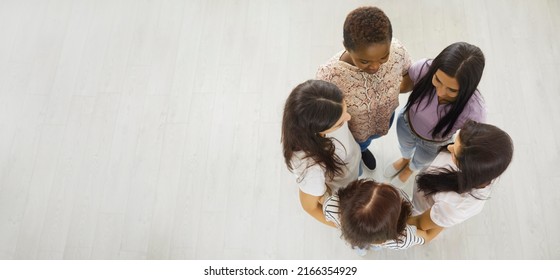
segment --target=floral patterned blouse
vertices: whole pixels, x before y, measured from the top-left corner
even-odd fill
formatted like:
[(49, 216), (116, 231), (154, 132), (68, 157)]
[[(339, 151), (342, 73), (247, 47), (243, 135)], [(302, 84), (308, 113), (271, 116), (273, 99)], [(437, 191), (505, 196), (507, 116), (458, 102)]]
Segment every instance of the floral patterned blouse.
[(357, 142), (364, 142), (373, 135), (384, 135), (388, 133), (391, 116), (399, 104), (398, 99), (402, 77), (407, 74), (412, 61), (404, 47), (397, 39), (392, 38), (389, 60), (381, 66), (375, 74), (369, 74), (352, 65), (340, 60), (344, 51), (339, 52), (325, 64), (320, 66), (317, 75), (317, 79), (330, 82), (338, 86), (343, 93), (349, 113), (352, 117), (349, 123), (349, 128)]

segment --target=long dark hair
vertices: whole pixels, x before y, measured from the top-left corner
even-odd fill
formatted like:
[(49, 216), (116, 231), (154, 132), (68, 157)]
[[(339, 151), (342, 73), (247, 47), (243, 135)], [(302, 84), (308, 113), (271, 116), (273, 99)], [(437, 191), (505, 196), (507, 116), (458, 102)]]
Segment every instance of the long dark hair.
[[(432, 77), (439, 69), (449, 76), (455, 78), (459, 85), (458, 95), (456, 100), (449, 104), (450, 108), (447, 114), (440, 119), (432, 131), (432, 137), (436, 139), (438, 134), (445, 138), (451, 131), (455, 123), (467, 104), (472, 95), (474, 94), (481, 79), (485, 63), (485, 58), (480, 48), (465, 42), (459, 42), (451, 44), (447, 47), (432, 61), (428, 71), (425, 76), (418, 81), (408, 99), (405, 109), (407, 112), (415, 103), (417, 107), (424, 98), (428, 98), (428, 104), (437, 94), (433, 94), (435, 89), (432, 83)], [(422, 66), (427, 68), (427, 65)]]
[(352, 247), (366, 248), (373, 243), (381, 243), (387, 240), (393, 240), (404, 235), (407, 219), (411, 214), (411, 205), (401, 198), (398, 190), (391, 186), (386, 184), (380, 183), (370, 179), (362, 179), (351, 182), (346, 188), (338, 190), (340, 216), (342, 235), (346, 241), (350, 243)]
[(335, 154), (335, 147), (331, 138), (321, 136), (319, 133), (328, 129), (335, 125), (343, 113), (343, 98), (342, 93), (338, 87), (331, 83), (319, 80), (309, 80), (294, 88), (286, 101), (283, 116), (281, 141), (283, 145), (283, 152), (286, 165), (291, 172), (294, 168), (291, 162), (294, 152), (301, 151), (305, 153), (305, 158), (311, 158), (315, 163), (320, 165), (325, 171), (326, 176), (331, 180), (336, 176), (343, 173), (344, 161)]
[(472, 189), (485, 187), (498, 177), (506, 170), (512, 159), (513, 153), (513, 144), (512, 140), (508, 134), (495, 126), (487, 124), (480, 123), (470, 120), (465, 123), (464, 127), (460, 130), (459, 135), (461, 145), (461, 149), (456, 157), (458, 170), (451, 170), (446, 168), (428, 169), (420, 173), (417, 177), (417, 187), (427, 195), (433, 194), (438, 192), (451, 191), (461, 194), (470, 192)]

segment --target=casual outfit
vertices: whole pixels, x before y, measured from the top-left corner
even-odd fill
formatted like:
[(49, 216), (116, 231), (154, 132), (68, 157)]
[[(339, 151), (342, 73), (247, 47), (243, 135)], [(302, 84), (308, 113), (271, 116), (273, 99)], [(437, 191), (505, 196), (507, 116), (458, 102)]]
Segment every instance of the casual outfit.
[(356, 141), (361, 144), (362, 151), (366, 149), (371, 140), (387, 134), (391, 124), (391, 120), (395, 110), (399, 106), (398, 98), (403, 75), (407, 74), (411, 64), (411, 60), (407, 51), (397, 39), (393, 38), (391, 43), (389, 59), (386, 63), (382, 64), (377, 72), (373, 74), (366, 73), (357, 67), (340, 60), (345, 51), (339, 52), (317, 70), (317, 79), (330, 82), (339, 87), (344, 96), (348, 111), (352, 118), (349, 123), (349, 127)]
[[(398, 250), (406, 249), (419, 244), (421, 245), (425, 243), (425, 239), (417, 235), (417, 228), (412, 225), (406, 225), (404, 235), (395, 240), (388, 240), (380, 244), (372, 244), (368, 249), (376, 250), (381, 248), (385, 248), (389, 249)], [(339, 202), (339, 198), (336, 194), (327, 198), (323, 203), (323, 212), (327, 221), (332, 221), (339, 229), (341, 228), (340, 219)], [(401, 197), (406, 201), (410, 202), (408, 195), (401, 190), (396, 188), (401, 193)], [(358, 250), (359, 255), (363, 255), (363, 250)]]
[[(414, 186), (413, 199), (414, 210), (413, 208), (413, 215), (419, 215), (431, 208), (430, 213), (430, 217), (433, 222), (439, 226), (444, 227), (450, 227), (466, 220), (481, 212), (486, 201), (490, 197), (491, 191), (491, 184), (481, 189), (474, 189), (467, 193), (459, 194), (453, 191), (439, 192), (426, 197), (424, 192), (419, 191), (415, 182)], [(459, 170), (454, 162), (450, 153), (444, 151), (439, 153), (427, 170), (439, 168), (445, 168), (451, 170)]]
[[(441, 118), (445, 116), (451, 108), (451, 104), (440, 104), (437, 97), (436, 90), (433, 88), (429, 95), (411, 105), (408, 111), (403, 108), (399, 114), (397, 121), (397, 134), (399, 142), (399, 147), (403, 158), (411, 159), (409, 166), (411, 170), (419, 170), (428, 165), (436, 156), (440, 147), (452, 142), (452, 135), (463, 126), (468, 119), (480, 122), (485, 122), (487, 113), (485, 103), (480, 93), (477, 89), (467, 103), (451, 130), (447, 137), (443, 137), (440, 135), (432, 136), (432, 131)], [(423, 59), (414, 63), (409, 70), (409, 76), (415, 85), (425, 76), (431, 64), (431, 60)]]
[(293, 168), (292, 172), (296, 177), (297, 184), (301, 191), (307, 194), (315, 196), (323, 196), (327, 191), (327, 185), (332, 193), (336, 192), (338, 189), (346, 187), (349, 183), (357, 179), (359, 175), (360, 161), (360, 150), (351, 133), (348, 128), (347, 122), (338, 129), (326, 135), (325, 138), (330, 138), (335, 146), (335, 153), (346, 165), (342, 167), (343, 174), (336, 176), (331, 180), (326, 177), (324, 169), (310, 158), (306, 158), (306, 154), (301, 151), (295, 152), (292, 161)]

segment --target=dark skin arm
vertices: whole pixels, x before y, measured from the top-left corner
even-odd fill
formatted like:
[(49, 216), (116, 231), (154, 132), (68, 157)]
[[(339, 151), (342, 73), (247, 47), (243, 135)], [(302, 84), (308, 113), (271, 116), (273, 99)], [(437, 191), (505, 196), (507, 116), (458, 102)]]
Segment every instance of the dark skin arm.
[(407, 74), (404, 75), (400, 85), (400, 93), (406, 93), (412, 91), (414, 86), (413, 82), (410, 78), (410, 77), (407, 72)]

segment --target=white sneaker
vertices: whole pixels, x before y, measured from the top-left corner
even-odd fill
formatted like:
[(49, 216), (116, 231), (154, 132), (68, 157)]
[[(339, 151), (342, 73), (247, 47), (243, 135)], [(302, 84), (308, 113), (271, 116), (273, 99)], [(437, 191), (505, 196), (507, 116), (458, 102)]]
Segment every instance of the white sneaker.
[(383, 176), (386, 178), (392, 178), (398, 175), (406, 166), (399, 170), (395, 169), (393, 165), (393, 162), (397, 161), (395, 160), (387, 165), (384, 170)]
[[(395, 176), (390, 182), (390, 184), (394, 186), (394, 187), (401, 188), (402, 190), (403, 184), (404, 186), (406, 182), (402, 182), (399, 178), (399, 176)], [(410, 177), (409, 178), (410, 180)]]
[(369, 249), (371, 250), (378, 251), (382, 250), (383, 247), (378, 245), (374, 245), (372, 244)]
[(395, 187), (399, 188), (405, 192), (409, 197), (412, 197), (415, 178), (417, 174), (417, 171), (413, 171), (406, 181), (407, 182), (402, 182), (399, 178), (399, 176), (395, 176), (391, 181), (390, 184), (394, 186)]
[(367, 255), (368, 249), (355, 248), (354, 250), (358, 256), (363, 257)]

